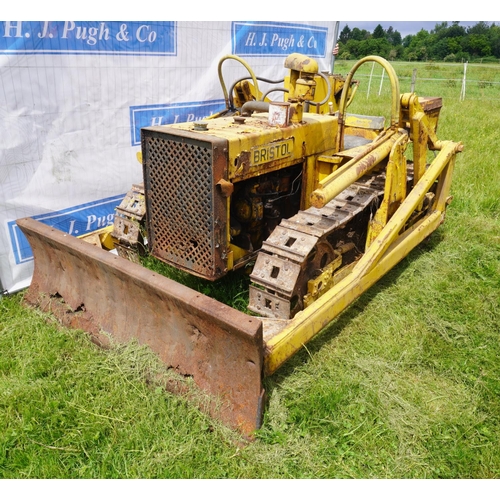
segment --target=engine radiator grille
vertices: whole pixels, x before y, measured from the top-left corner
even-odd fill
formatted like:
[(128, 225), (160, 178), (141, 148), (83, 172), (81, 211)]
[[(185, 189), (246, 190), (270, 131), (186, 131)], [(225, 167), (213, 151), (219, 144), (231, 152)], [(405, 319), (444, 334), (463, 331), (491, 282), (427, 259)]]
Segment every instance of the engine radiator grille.
[(142, 130), (142, 141), (143, 163), (148, 225), (148, 245), (151, 254), (163, 261), (194, 274), (213, 280), (225, 274), (226, 243), (225, 239), (226, 217), (225, 202), (215, 184), (223, 177), (226, 170), (226, 159), (221, 153), (224, 149), (217, 138), (207, 142), (206, 136), (201, 140), (195, 133), (171, 129), (159, 132), (157, 126)]

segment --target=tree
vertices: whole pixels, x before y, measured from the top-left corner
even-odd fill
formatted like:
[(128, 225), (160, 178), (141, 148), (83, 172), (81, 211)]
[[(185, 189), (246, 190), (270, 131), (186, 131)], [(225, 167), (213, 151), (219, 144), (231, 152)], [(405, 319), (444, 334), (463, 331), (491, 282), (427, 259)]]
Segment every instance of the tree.
[(498, 58), (500, 58), (500, 26), (498, 26), (494, 24), (491, 25), (489, 34), (490, 36), (490, 40), (492, 55), (493, 55)]
[(392, 48), (388, 41), (384, 38), (375, 38), (373, 37), (368, 39), (364, 40), (359, 43), (358, 50), (359, 57), (364, 57), (370, 55), (377, 55), (385, 58), (389, 58), (389, 53)]
[(460, 26), (458, 22), (456, 20), (448, 30), (447, 33), (447, 37), (452, 38), (462, 37), (466, 36), (466, 31), (464, 27)]
[(466, 36), (464, 49), (468, 52), (473, 56), (484, 57), (491, 55), (491, 46), (489, 42), (488, 38), (486, 34), (472, 34), (467, 37)]
[(377, 39), (381, 39), (386, 38), (386, 33), (382, 26), (379, 23), (374, 30), (373, 33), (373, 38)]
[(448, 24), (445, 20), (445, 22), (438, 23), (436, 24), (434, 29), (432, 31), (431, 29), (431, 34), (436, 34), (438, 37), (439, 38), (445, 33), (448, 28)]
[(347, 24), (342, 30), (339, 36), (338, 42), (343, 44), (347, 43), (351, 37), (351, 31)]
[(447, 39), (440, 39), (435, 43), (430, 46), (429, 54), (431, 58), (440, 60), (444, 60), (449, 53)]
[(488, 23), (484, 21), (480, 21), (473, 26), (468, 28), (467, 33), (471, 35), (486, 35), (489, 31), (490, 28)]
[(412, 54), (412, 59), (416, 57), (417, 60), (425, 60), (429, 54), (427, 49), (429, 44), (430, 35), (425, 29), (421, 29), (416, 35), (412, 36), (405, 48), (404, 55), (405, 59), (410, 59), (410, 54)]
[(386, 37), (390, 44), (394, 46), (398, 46), (402, 44), (402, 38), (400, 33), (396, 30), (395, 31), (391, 25), (386, 32)]
[(406, 35), (402, 42), (403, 47), (405, 48), (409, 47), (411, 43), (413, 38), (414, 38), (414, 35)]
[(360, 41), (370, 37), (370, 33), (366, 30), (361, 30), (358, 28), (353, 28), (352, 32), (351, 33), (351, 39), (354, 40)]
[(414, 35), (409, 35), (402, 39), (401, 34), (391, 26), (386, 30), (379, 23), (372, 33), (358, 28), (351, 29), (346, 25), (340, 34), (339, 41), (343, 54), (347, 54), (356, 59), (371, 54), (379, 55), (390, 59), (425, 60), (429, 58), (436, 60), (458, 61), (462, 59), (494, 57), (500, 59), (500, 25), (482, 21), (466, 28), (457, 21), (449, 22), (444, 21), (435, 24), (434, 29), (429, 32), (423, 29)]
[(446, 39), (447, 45), (447, 54), (455, 54), (461, 51), (461, 37), (455, 37), (453, 38), (448, 38)]

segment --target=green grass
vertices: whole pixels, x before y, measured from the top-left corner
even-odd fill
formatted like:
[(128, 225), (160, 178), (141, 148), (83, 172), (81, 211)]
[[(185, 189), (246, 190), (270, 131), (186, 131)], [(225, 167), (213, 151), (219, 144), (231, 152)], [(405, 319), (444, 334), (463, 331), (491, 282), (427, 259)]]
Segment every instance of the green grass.
[[(192, 401), (166, 393), (163, 388), (165, 381), (172, 377), (149, 350), (134, 343), (103, 350), (93, 345), (86, 334), (60, 328), (37, 311), (26, 311), (20, 303), (22, 294), (0, 301), (2, 323), (0, 341), (1, 362), (0, 369), (0, 413), (3, 424), (0, 433), (0, 476), (4, 478), (56, 478), (179, 477), (188, 478), (203, 476), (203, 470), (213, 471), (212, 457), (234, 448), (235, 436), (222, 426), (210, 421)], [(218, 476), (224, 474), (224, 465), (216, 466)]]
[(149, 269), (213, 298), (243, 312), (248, 312), (247, 308), (249, 296), (248, 290), (250, 283), (249, 274), (242, 270), (238, 272), (230, 273), (215, 282), (211, 282), (187, 273), (162, 262), (150, 255), (146, 255), (145, 257), (141, 257), (141, 264)]
[[(483, 99), (488, 99), (497, 103), (500, 99), (500, 69), (498, 64), (468, 64), (465, 70), (463, 63), (424, 62), (409, 62), (393, 61), (392, 64), (398, 76), (401, 92), (410, 92), (414, 72), (415, 70), (415, 92), (421, 96), (430, 95), (443, 97), (447, 102), (454, 99), (459, 100), (462, 92), (462, 85), (465, 71), (466, 80), (465, 85), (465, 97), (470, 100)], [(386, 73), (381, 87), (382, 68), (380, 65), (367, 62), (358, 69), (354, 78), (361, 81), (359, 94), (366, 98), (370, 87), (369, 95), (375, 96), (379, 93), (389, 92), (389, 81)], [(350, 61), (336, 61), (334, 71), (346, 75), (354, 64)]]
[[(457, 160), (452, 188), (453, 199), (445, 223), (423, 244), (359, 299), (265, 383), (269, 399), (263, 425), (254, 442), (243, 447), (237, 435), (204, 414), (196, 397), (187, 399), (164, 392), (165, 381), (173, 377), (147, 348), (132, 344), (103, 350), (93, 345), (85, 334), (59, 327), (45, 314), (22, 307), (22, 293), (0, 300), (0, 440), (0, 478), (500, 478), (500, 357), (498, 351), (500, 327), (500, 170), (498, 166), (500, 119), (498, 100), (474, 98), (460, 102), (457, 95), (445, 97), (438, 132), (440, 139), (462, 140), (466, 148)], [(219, 287), (185, 276), (188, 285), (244, 308), (243, 278), (230, 278)], [(481, 79), (480, 68), (469, 67), (468, 73)], [(363, 103), (367, 98), (361, 91), (357, 98)]]

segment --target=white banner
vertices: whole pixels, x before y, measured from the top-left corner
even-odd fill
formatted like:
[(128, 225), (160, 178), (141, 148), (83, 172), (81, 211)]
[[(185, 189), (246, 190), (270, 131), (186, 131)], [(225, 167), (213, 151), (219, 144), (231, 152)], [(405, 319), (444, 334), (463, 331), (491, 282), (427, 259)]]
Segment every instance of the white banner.
[[(257, 76), (277, 80), (287, 74), (282, 64), (289, 53), (298, 52), (309, 55), (318, 61), (321, 71), (329, 71), (336, 22), (221, 22), (23, 21), (0, 21), (0, 132), (2, 139), (0, 153), (0, 291), (13, 292), (29, 285), (33, 268), (33, 259), (30, 247), (15, 222), (18, 218), (30, 216), (77, 237), (112, 223), (115, 208), (133, 183), (142, 182), (142, 168), (136, 157), (140, 147), (140, 128), (145, 126), (199, 120), (225, 108), (224, 99), (218, 76), (218, 66), (220, 58), (231, 53), (245, 59)], [(237, 61), (227, 60), (221, 67), (228, 90), (235, 80), (248, 75), (248, 71)], [(281, 99), (278, 93), (272, 99)]]

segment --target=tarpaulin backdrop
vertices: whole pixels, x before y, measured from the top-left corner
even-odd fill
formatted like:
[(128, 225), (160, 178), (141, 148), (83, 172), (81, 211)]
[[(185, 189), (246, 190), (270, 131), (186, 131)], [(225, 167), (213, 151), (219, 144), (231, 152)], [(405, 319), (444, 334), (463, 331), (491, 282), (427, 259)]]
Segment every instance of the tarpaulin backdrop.
[[(33, 257), (29, 245), (15, 222), (18, 218), (30, 216), (75, 236), (83, 235), (112, 223), (115, 209), (133, 183), (142, 182), (142, 168), (136, 157), (140, 147), (140, 127), (198, 120), (225, 108), (224, 99), (218, 76), (218, 64), (221, 57), (231, 54), (245, 58), (257, 76), (276, 79), (287, 74), (282, 64), (289, 53), (298, 52), (312, 56), (318, 61), (321, 71), (329, 71), (336, 22), (234, 22), (60, 21), (5, 21), (0, 23), (0, 291), (13, 292), (29, 285), (33, 269)], [(237, 79), (248, 75), (247, 70), (235, 60), (228, 60), (221, 66), (227, 88)], [(281, 100), (282, 96), (273, 94), (272, 99)]]

